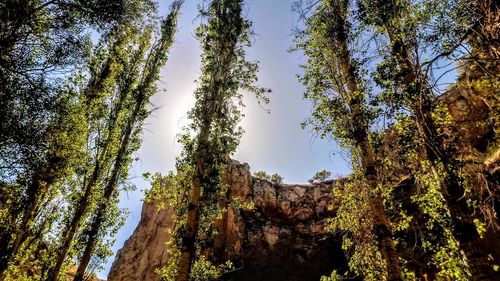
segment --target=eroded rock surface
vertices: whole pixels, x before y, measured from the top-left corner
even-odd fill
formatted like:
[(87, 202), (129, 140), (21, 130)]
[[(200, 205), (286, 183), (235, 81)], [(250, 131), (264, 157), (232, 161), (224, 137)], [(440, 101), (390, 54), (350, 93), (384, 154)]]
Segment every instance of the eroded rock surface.
[[(238, 197), (242, 200), (251, 201), (256, 207), (252, 210), (236, 210), (230, 207), (228, 212), (224, 245), (223, 257), (231, 260), (240, 268), (227, 277), (231, 280), (319, 280), (320, 276), (329, 274), (333, 269), (345, 268), (346, 264), (343, 253), (340, 247), (340, 239), (324, 231), (328, 218), (334, 216), (328, 207), (336, 205), (331, 194), (333, 181), (321, 184), (307, 185), (277, 185), (264, 180), (250, 177), (249, 167), (245, 164), (236, 164), (231, 169), (231, 197)], [(246, 182), (242, 182), (237, 176), (246, 173)], [(245, 187), (246, 193), (240, 190), (240, 186)]]
[(142, 209), (141, 215), (141, 219), (133, 234), (124, 244), (121, 250), (119, 250), (114, 261), (108, 276), (108, 280), (120, 281), (139, 280), (159, 280), (159, 276), (155, 273), (155, 269), (164, 265), (168, 257), (165, 243), (170, 237), (166, 229), (173, 227), (171, 217), (172, 213), (170, 209), (166, 208), (159, 210), (155, 204), (145, 202)]
[[(340, 247), (340, 239), (324, 230), (327, 220), (332, 214), (328, 207), (334, 203), (331, 194), (333, 181), (318, 184), (302, 185), (274, 184), (268, 181), (251, 177), (249, 164), (241, 164), (234, 161), (229, 170), (228, 182), (230, 186), (229, 198), (237, 198), (244, 204), (254, 204), (254, 209), (237, 209), (231, 204), (227, 205), (228, 212), (218, 224), (221, 234), (215, 242), (214, 249), (216, 256), (222, 260), (232, 260), (238, 269), (225, 277), (231, 280), (318, 280), (321, 275), (329, 274), (334, 268), (345, 268), (346, 262)], [(160, 280), (154, 270), (164, 265), (168, 259), (165, 243), (169, 238), (165, 230), (172, 226), (171, 213), (168, 209), (159, 211), (153, 203), (144, 203), (141, 221), (132, 236), (125, 242), (124, 246), (118, 253), (109, 275), (108, 281)]]

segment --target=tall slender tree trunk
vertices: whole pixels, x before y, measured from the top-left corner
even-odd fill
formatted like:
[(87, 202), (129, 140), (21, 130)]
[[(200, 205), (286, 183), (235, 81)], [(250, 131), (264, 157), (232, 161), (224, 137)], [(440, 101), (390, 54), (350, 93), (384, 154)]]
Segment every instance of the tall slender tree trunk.
[[(339, 24), (335, 27), (339, 29), (336, 33), (338, 38), (335, 38), (338, 43), (340, 64), (340, 68), (344, 79), (346, 79), (348, 93), (346, 99), (349, 108), (351, 112), (354, 146), (360, 151), (361, 157), (361, 163), (364, 175), (369, 187), (373, 190), (377, 190), (378, 184), (378, 176), (373, 148), (368, 137), (368, 126), (366, 122), (366, 117), (363, 109), (364, 105), (364, 98), (359, 92), (360, 89), (358, 85), (354, 68), (351, 63), (351, 56), (347, 42), (347, 31), (342, 18), (339, 5), (333, 1), (329, 1), (328, 6), (333, 15), (337, 18)], [(387, 281), (402, 281), (399, 257), (396, 251), (393, 239), (390, 224), (384, 209), (383, 200), (379, 191), (373, 195), (369, 195), (369, 204), (373, 213), (373, 230), (378, 241), (379, 248), (386, 267)]]
[(206, 176), (206, 167), (205, 163), (206, 159), (206, 147), (209, 141), (210, 127), (213, 117), (213, 109), (209, 108), (209, 112), (206, 120), (198, 137), (198, 147), (202, 147), (196, 160), (191, 190), (190, 191), (188, 201), (188, 211), (182, 239), (181, 253), (179, 263), (177, 281), (189, 281), (190, 270), (195, 256), (196, 249), (195, 244), (200, 222), (199, 221), (199, 208), (203, 182)]
[[(119, 115), (123, 108), (124, 103), (127, 97), (127, 91), (120, 94), (115, 108), (110, 113), (107, 130), (108, 134), (98, 153), (95, 157), (95, 162), (93, 170), (89, 180), (84, 186), (84, 193), (78, 203), (74, 214), (69, 225), (63, 235), (63, 241), (59, 249), (55, 265), (49, 272), (47, 276), (47, 280), (56, 280), (68, 253), (71, 247), (71, 244), (88, 210), (88, 206), (91, 198), (93, 196), (94, 190), (102, 174), (105, 163), (108, 156), (108, 151), (113, 141), (113, 131), (115, 130)], [(111, 71), (112, 59), (108, 58), (98, 73), (92, 77), (85, 93), (87, 106), (91, 106), (90, 103), (99, 93), (103, 89), (105, 81), (113, 75)], [(123, 38), (119, 37), (114, 47), (121, 45), (123, 42)], [(87, 114), (87, 120), (90, 120), (90, 114)]]
[(105, 210), (99, 209), (97, 216), (94, 220), (91, 226), (91, 230), (89, 234), (89, 240), (88, 240), (83, 254), (80, 260), (76, 274), (73, 280), (76, 281), (81, 281), (85, 280), (85, 273), (88, 266), (90, 262), (92, 256), (92, 252), (96, 246), (98, 234), (99, 234), (99, 229), (100, 225), (104, 222), (104, 218)]
[(428, 112), (421, 112), (417, 118), (420, 138), (428, 141), (425, 145), (425, 153), (429, 161), (434, 165), (441, 162), (445, 172), (445, 177), (442, 181), (442, 189), (441, 193), (446, 201), (453, 225), (453, 235), (459, 244), (459, 248), (465, 258), (465, 262), (468, 267), (471, 274), (472, 280), (495, 280), (495, 273), (492, 266), (492, 262), (488, 258), (488, 254), (481, 245), (481, 237), (474, 222), (474, 210), (468, 204), (464, 196), (465, 188), (453, 169), (454, 165), (452, 158), (453, 156), (446, 153), (443, 148), (443, 144), (440, 137), (437, 132), (435, 123)]
[[(182, 242), (177, 279), (180, 281), (189, 281), (190, 270), (195, 254), (195, 241), (199, 226), (199, 204), (201, 195), (202, 183), (205, 167), (205, 152), (203, 151), (200, 156), (196, 159), (196, 163), (191, 190), (190, 190), (188, 202), (188, 211), (186, 221), (182, 238)], [(199, 144), (205, 145), (208, 140), (209, 132), (209, 126), (205, 126), (200, 134), (200, 139)]]
[[(222, 58), (218, 69), (212, 82), (211, 89), (211, 93), (212, 97), (206, 106), (205, 111), (206, 114), (198, 138), (198, 146), (199, 151), (195, 163), (192, 185), (188, 199), (188, 211), (182, 239), (181, 253), (179, 262), (178, 275), (178, 281), (189, 281), (190, 269), (194, 259), (196, 249), (195, 244), (199, 226), (199, 205), (201, 197), (202, 187), (203, 181), (205, 180), (207, 168), (205, 164), (207, 155), (207, 147), (209, 144), (210, 129), (214, 118), (216, 103), (220, 98), (218, 93), (219, 89), (218, 84), (224, 81), (224, 77), (228, 75), (228, 69), (227, 67), (231, 60), (230, 56), (233, 48), (227, 48), (221, 47), (220, 57)], [(229, 42), (218, 42), (223, 46)]]
[(135, 104), (135, 107), (122, 136), (119, 149), (116, 158), (110, 177), (106, 184), (102, 200), (100, 201), (96, 217), (93, 221), (91, 227), (88, 240), (74, 279), (76, 281), (84, 281), (84, 275), (90, 261), (92, 253), (97, 243), (100, 228), (105, 220), (105, 216), (107, 212), (110, 200), (116, 189), (121, 171), (126, 161), (127, 151), (134, 127), (138, 116), (144, 105), (146, 97), (144, 92), (140, 92)]
[[(346, 51), (344, 56), (345, 60), (342, 63), (342, 69), (348, 81), (348, 90), (354, 97), (349, 99), (348, 103), (351, 110), (354, 133), (354, 139), (355, 147), (360, 150), (361, 158), (361, 163), (365, 179), (372, 190), (376, 190), (378, 186), (378, 175), (376, 167), (376, 162), (373, 151), (373, 148), (368, 138), (368, 128), (364, 121), (366, 118), (363, 113), (362, 108), (362, 101), (357, 97), (358, 87), (348, 59), (350, 58), (346, 43), (341, 49)], [(385, 212), (382, 198), (380, 192), (377, 192), (373, 195), (369, 195), (369, 203), (373, 216), (373, 230), (378, 241), (380, 251), (385, 262), (387, 277), (387, 281), (402, 281), (399, 257), (395, 248), (389, 221)]]
[(112, 141), (112, 132), (115, 128), (116, 122), (126, 96), (125, 94), (122, 94), (118, 102), (116, 114), (112, 114), (108, 129), (109, 133), (105, 142), (101, 148), (100, 154), (96, 156), (96, 159), (93, 171), (90, 178), (84, 187), (84, 193), (79, 201), (74, 214), (63, 236), (63, 241), (58, 251), (58, 254), (55, 265), (48, 275), (48, 280), (56, 280), (57, 277), (69, 251), (71, 244), (80, 225), (88, 209), (88, 205), (93, 194), (95, 186), (96, 186), (101, 176), (103, 167), (102, 166), (107, 154)]
[[(74, 279), (76, 281), (83, 281), (84, 279), (86, 270), (90, 262), (93, 252), (98, 241), (100, 228), (106, 219), (105, 217), (110, 204), (111, 199), (116, 190), (120, 177), (120, 173), (127, 162), (128, 151), (133, 134), (134, 127), (142, 122), (141, 111), (143, 111), (149, 99), (153, 85), (156, 81), (161, 67), (166, 63), (168, 51), (172, 45), (176, 30), (179, 11), (183, 3), (183, 0), (173, 2), (170, 8), (170, 12), (166, 19), (162, 22), (162, 36), (159, 44), (155, 45), (147, 59), (145, 67), (142, 73), (144, 74), (143, 79), (137, 87), (132, 93), (135, 97), (135, 101), (133, 110), (128, 120), (125, 128), (120, 135), (121, 137), (120, 144), (111, 174), (104, 189), (103, 196), (99, 204), (98, 211), (91, 225), (89, 236)], [(127, 91), (133, 86), (129, 85), (126, 88)]]
[[(211, 128), (219, 126), (225, 129), (233, 129), (220, 118), (228, 118), (223, 111), (232, 111), (226, 107), (233, 98), (237, 98), (235, 91), (243, 86), (242, 79), (234, 69), (241, 66), (237, 60), (241, 54), (238, 44), (244, 43), (241, 37), (248, 27), (241, 15), (243, 0), (212, 0), (208, 9), (208, 24), (206, 29), (210, 33), (202, 38), (202, 44), (206, 54), (203, 58), (203, 74), (201, 92), (198, 98), (195, 112), (197, 116), (193, 119), (198, 120), (195, 124), (198, 130), (196, 141), (195, 151), (189, 160), (194, 165), (191, 186), (188, 197), (187, 215), (181, 239), (180, 252), (177, 275), (177, 281), (188, 281), (192, 264), (195, 259), (197, 234), (200, 226), (200, 202), (211, 192), (217, 192), (216, 187), (205, 188), (210, 181), (210, 177), (219, 176), (221, 171), (213, 172), (217, 168), (212, 161), (215, 157), (208, 153), (213, 153), (213, 146), (218, 146), (212, 138), (218, 128)], [(234, 79), (231, 74), (239, 78)]]
[(197, 140), (198, 154), (195, 163), (192, 184), (188, 199), (188, 212), (182, 238), (182, 245), (180, 249), (180, 253), (177, 281), (189, 281), (190, 269), (194, 259), (196, 249), (195, 244), (199, 226), (199, 207), (203, 183), (206, 179), (207, 169), (206, 165), (207, 150), (209, 143), (210, 130), (213, 120), (215, 112), (216, 102), (220, 99), (218, 93), (219, 89), (217, 84), (221, 81), (225, 81), (223, 77), (228, 75), (228, 71), (227, 66), (230, 61), (230, 56), (221, 51), (221, 65), (225, 67), (219, 69), (211, 86), (212, 90), (212, 97), (205, 109), (206, 114)]
[[(107, 183), (102, 200), (99, 205), (96, 217), (92, 222), (91, 229), (87, 243), (75, 276), (75, 280), (84, 280), (84, 275), (87, 267), (90, 261), (92, 253), (97, 242), (100, 227), (105, 220), (105, 217), (110, 200), (115, 190), (116, 186), (118, 182), (119, 172), (123, 164), (125, 156), (125, 151), (128, 145), (128, 137), (124, 145), (122, 141), (122, 143), (115, 165), (113, 169), (111, 177)], [(125, 145), (125, 149), (121, 149), (124, 147)]]
[(23, 213), (22, 218), (22, 222), (13, 235), (15, 237), (13, 242), (6, 241), (5, 247), (5, 251), (1, 254), (0, 265), (0, 280), (3, 280), (4, 276), (4, 271), (8, 268), (9, 261), (12, 257), (16, 255), (18, 250), (26, 238), (28, 229), (38, 205), (40, 194), (40, 181), (36, 175), (32, 180), (29, 190), (30, 195), (28, 195), (26, 200), (27, 210)]
[(85, 186), (84, 193), (78, 203), (77, 207), (69, 225), (64, 233), (63, 237), (63, 241), (61, 245), (58, 250), (58, 253), (55, 265), (50, 271), (47, 277), (47, 281), (57, 280), (57, 278), (71, 246), (71, 244), (77, 231), (80, 226), (81, 222), (87, 211), (88, 205), (94, 188), (98, 180), (100, 173), (100, 168), (99, 161), (96, 161), (96, 165), (87, 185)]
[[(58, 161), (58, 158), (54, 158), (46, 164), (44, 169), (38, 172), (33, 178), (31, 184), (28, 189), (28, 193), (23, 204), (25, 206), (20, 225), (17, 230), (13, 235), (15, 239), (12, 243), (12, 245), (0, 254), (0, 281), (2, 281), (5, 277), (5, 270), (7, 269), (9, 261), (18, 254), (18, 252), (23, 244), (29, 237), (33, 220), (37, 215), (40, 210), (40, 205), (44, 198), (44, 196), (49, 187), (56, 179), (56, 173), (54, 170), (61, 169), (58, 163), (53, 161)], [(87, 94), (88, 102), (93, 98), (95, 93), (102, 87), (104, 80), (108, 78), (110, 74), (109, 67), (111, 62), (108, 60), (101, 71), (101, 74), (98, 80), (93, 79), (86, 90)]]

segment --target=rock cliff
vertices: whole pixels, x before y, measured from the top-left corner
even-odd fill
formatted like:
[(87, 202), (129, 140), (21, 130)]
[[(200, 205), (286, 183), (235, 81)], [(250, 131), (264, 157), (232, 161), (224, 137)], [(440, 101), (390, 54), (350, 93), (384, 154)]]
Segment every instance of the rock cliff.
[(171, 215), (172, 215), (171, 209), (166, 208), (159, 210), (155, 203), (144, 203), (141, 214), (141, 219), (133, 234), (124, 244), (122, 249), (118, 251), (108, 276), (108, 280), (124, 281), (129, 280), (159, 280), (158, 276), (155, 272), (155, 269), (165, 264), (167, 259), (167, 252), (165, 244), (169, 237), (167, 229), (172, 227)]
[[(329, 274), (334, 268), (345, 268), (346, 263), (340, 247), (341, 243), (339, 238), (327, 233), (324, 228), (328, 217), (332, 216), (329, 206), (335, 204), (330, 192), (335, 182), (331, 181), (318, 184), (295, 185), (283, 184), (275, 184), (268, 181), (252, 177), (248, 164), (241, 164), (234, 161), (229, 170), (230, 197), (239, 198), (241, 202), (253, 204), (255, 208), (248, 210), (229, 207), (225, 216), (218, 224), (221, 234), (215, 242), (215, 250), (219, 258), (232, 260), (238, 269), (230, 274), (227, 279), (244, 280), (319, 280), (320, 275)], [(157, 210), (155, 203), (144, 203), (141, 220), (132, 236), (125, 242), (124, 246), (118, 253), (111, 269), (108, 281), (159, 280), (159, 276), (154, 273), (155, 269), (163, 265), (168, 257), (164, 245), (169, 238), (166, 229), (172, 226), (169, 209)]]

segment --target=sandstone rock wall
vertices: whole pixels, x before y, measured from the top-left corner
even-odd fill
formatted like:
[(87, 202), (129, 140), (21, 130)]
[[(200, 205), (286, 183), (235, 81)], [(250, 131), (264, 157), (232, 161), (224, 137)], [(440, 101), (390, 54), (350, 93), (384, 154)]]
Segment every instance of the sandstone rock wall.
[(248, 165), (234, 164), (230, 173), (231, 177), (231, 196), (240, 198), (256, 205), (253, 210), (237, 210), (228, 207), (227, 221), (225, 225), (224, 257), (233, 261), (240, 269), (228, 275), (228, 280), (319, 280), (320, 276), (329, 274), (334, 268), (338, 269), (347, 267), (340, 245), (340, 239), (325, 231), (325, 226), (328, 218), (334, 216), (328, 207), (336, 205), (331, 194), (333, 181), (321, 184), (307, 185), (276, 185), (264, 180), (251, 177)]
[[(228, 182), (230, 186), (229, 198), (238, 198), (244, 203), (252, 203), (256, 207), (250, 210), (237, 209), (230, 204), (225, 216), (218, 224), (221, 234), (215, 242), (214, 249), (221, 260), (231, 259), (239, 269), (225, 276), (230, 280), (318, 280), (321, 275), (328, 274), (335, 268), (345, 268), (346, 262), (340, 248), (340, 239), (324, 231), (327, 217), (331, 216), (328, 206), (334, 204), (331, 194), (332, 182), (310, 185), (296, 185), (276, 184), (252, 177), (248, 164), (241, 164), (235, 161), (230, 168)], [(141, 221), (132, 236), (125, 242), (124, 246), (118, 253), (107, 280), (112, 281), (125, 281), (140, 280), (155, 281), (160, 277), (154, 273), (155, 269), (164, 265), (168, 257), (166, 253), (165, 243), (169, 238), (165, 230), (172, 226), (171, 213), (168, 209), (158, 211), (153, 203), (144, 203)]]
[(133, 234), (124, 244), (121, 250), (119, 250), (114, 261), (108, 276), (108, 280), (121, 281), (144, 280), (159, 280), (159, 276), (155, 273), (155, 269), (165, 264), (168, 257), (165, 244), (169, 237), (167, 229), (172, 227), (171, 210), (167, 208), (159, 210), (155, 204), (145, 202), (142, 209), (141, 215), (141, 219)]

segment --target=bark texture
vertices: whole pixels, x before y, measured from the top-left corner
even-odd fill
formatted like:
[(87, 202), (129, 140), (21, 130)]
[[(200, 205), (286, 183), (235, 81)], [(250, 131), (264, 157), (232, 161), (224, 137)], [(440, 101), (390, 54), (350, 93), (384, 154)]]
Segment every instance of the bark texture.
[[(359, 150), (362, 170), (366, 180), (369, 186), (372, 190), (376, 190), (379, 182), (378, 172), (376, 167), (377, 163), (374, 154), (374, 150), (368, 137), (368, 124), (364, 103), (365, 97), (357, 83), (358, 78), (351, 60), (352, 55), (348, 47), (348, 32), (342, 20), (346, 16), (342, 14), (340, 5), (335, 1), (329, 1), (328, 7), (329, 11), (334, 17), (338, 19), (336, 28), (339, 29), (334, 33), (337, 35), (335, 47), (339, 49), (340, 70), (347, 87), (347, 93), (344, 94), (344, 98), (351, 113), (353, 142), (355, 150)], [(382, 257), (385, 262), (387, 277), (387, 281), (398, 281), (402, 280), (401, 269), (399, 263), (399, 258), (395, 248), (389, 221), (385, 212), (382, 198), (380, 192), (373, 192), (369, 199), (369, 203), (373, 214), (373, 230), (378, 240), (379, 247)]]

